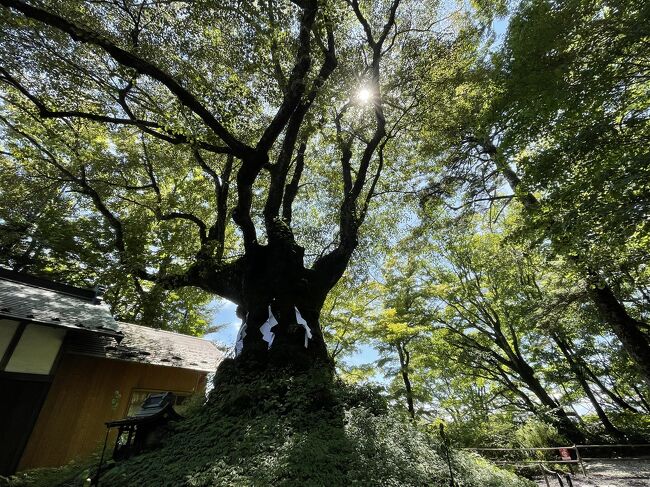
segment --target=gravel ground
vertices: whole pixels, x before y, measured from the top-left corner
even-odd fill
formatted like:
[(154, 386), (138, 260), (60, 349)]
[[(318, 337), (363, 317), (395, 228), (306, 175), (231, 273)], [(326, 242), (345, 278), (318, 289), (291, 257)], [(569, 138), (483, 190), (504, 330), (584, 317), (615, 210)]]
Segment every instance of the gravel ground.
[[(572, 477), (573, 487), (650, 487), (650, 458), (643, 458), (636, 460), (592, 460), (586, 461), (588, 478), (586, 478), (581, 474), (576, 474)], [(559, 484), (556, 479), (551, 479), (549, 475), (549, 483), (551, 487), (557, 487)], [(546, 483), (543, 479), (537, 479), (538, 486), (542, 487), (546, 487)], [(564, 487), (567, 487), (566, 482), (563, 477)]]

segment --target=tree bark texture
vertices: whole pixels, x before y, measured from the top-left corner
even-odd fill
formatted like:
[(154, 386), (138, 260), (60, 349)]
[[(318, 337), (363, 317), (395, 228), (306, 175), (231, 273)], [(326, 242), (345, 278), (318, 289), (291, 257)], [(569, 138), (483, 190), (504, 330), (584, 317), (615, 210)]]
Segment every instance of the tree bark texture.
[(596, 282), (592, 277), (589, 290), (593, 301), (604, 320), (609, 323), (613, 332), (621, 342), (627, 353), (637, 365), (645, 381), (650, 385), (650, 343), (646, 334), (642, 331), (640, 322), (629, 315), (627, 311), (614, 294), (612, 289), (606, 283)]
[[(242, 351), (236, 359), (239, 362), (250, 362), (262, 366), (285, 366), (303, 369), (313, 366), (331, 366), (319, 321), (320, 312), (329, 289), (315, 272), (303, 266), (303, 249), (295, 244), (283, 244), (281, 240), (276, 240), (274, 244), (252, 246), (242, 261), (239, 277), (233, 283), (238, 289), (233, 292), (239, 316), (246, 325)], [(271, 346), (264, 338), (260, 328), (270, 316), (269, 310), (278, 322), (271, 330), (274, 336)], [(306, 330), (298, 321), (298, 312), (308, 325), (311, 336), (306, 342)]]

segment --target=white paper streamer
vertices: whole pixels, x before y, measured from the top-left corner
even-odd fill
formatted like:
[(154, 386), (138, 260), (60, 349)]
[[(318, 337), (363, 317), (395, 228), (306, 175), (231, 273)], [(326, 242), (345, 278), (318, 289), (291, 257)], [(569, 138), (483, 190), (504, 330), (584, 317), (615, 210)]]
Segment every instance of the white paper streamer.
[(235, 355), (236, 357), (240, 355), (243, 349), (243, 340), (246, 335), (247, 322), (248, 316), (248, 312), (245, 319), (240, 328), (238, 332), (235, 348)]
[(268, 314), (269, 312), (268, 318), (260, 328), (263, 336), (263, 340), (268, 343), (268, 347), (270, 350), (275, 334), (270, 330), (279, 323), (273, 314), (270, 305), (268, 308)]
[[(268, 343), (268, 348), (270, 349), (274, 340), (275, 334), (270, 330), (279, 323), (273, 314), (269, 304), (268, 311), (268, 319), (261, 325), (260, 330), (263, 336), (263, 340)], [(296, 322), (305, 329), (304, 347), (308, 348), (308, 342), (312, 337), (312, 333), (310, 328), (306, 321), (302, 316), (297, 307), (294, 306), (296, 314)], [(246, 335), (248, 312), (246, 318), (239, 330), (237, 337), (235, 348), (235, 356), (239, 356), (243, 349), (243, 341)]]
[(311, 330), (306, 321), (302, 316), (299, 311), (297, 307), (295, 307), (296, 316), (296, 320), (298, 324), (302, 325), (305, 330), (304, 348), (308, 348), (308, 340), (312, 338), (312, 334)]

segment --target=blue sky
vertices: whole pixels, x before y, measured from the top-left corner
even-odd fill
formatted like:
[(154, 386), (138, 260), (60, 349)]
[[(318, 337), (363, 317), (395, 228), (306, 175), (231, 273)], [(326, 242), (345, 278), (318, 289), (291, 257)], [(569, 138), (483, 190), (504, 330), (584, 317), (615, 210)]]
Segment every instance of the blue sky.
[(219, 311), (213, 316), (212, 325), (223, 325), (221, 329), (214, 333), (207, 334), (204, 338), (214, 341), (220, 342), (229, 347), (234, 346), (239, 327), (242, 321), (235, 315), (236, 305), (228, 300), (218, 299), (213, 303), (220, 306)]

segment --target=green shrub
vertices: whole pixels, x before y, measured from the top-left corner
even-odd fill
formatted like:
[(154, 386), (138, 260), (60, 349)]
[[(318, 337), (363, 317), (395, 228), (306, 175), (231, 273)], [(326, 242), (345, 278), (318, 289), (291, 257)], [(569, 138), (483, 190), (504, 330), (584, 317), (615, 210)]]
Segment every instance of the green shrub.
[(98, 463), (99, 456), (95, 454), (83, 461), (79, 462), (71, 462), (64, 466), (53, 468), (40, 468), (23, 471), (16, 474), (8, 478), (0, 477), (0, 487), (51, 487), (59, 485), (83, 485), (90, 476), (95, 470)]
[[(222, 373), (208, 403), (200, 412), (176, 424), (173, 433), (158, 450), (143, 454), (120, 464), (102, 477), (102, 485), (114, 487), (129, 486), (258, 486), (291, 487), (328, 486), (449, 486), (448, 470), (439, 442), (402, 417), (388, 412), (385, 401), (370, 388), (348, 386), (331, 378), (328, 373), (313, 371), (299, 376), (260, 374), (243, 375), (234, 368)], [(497, 468), (474, 454), (452, 453), (452, 466), (459, 487), (525, 487), (529, 482)]]
[(570, 442), (562, 436), (554, 426), (536, 419), (532, 418), (515, 431), (515, 439), (517, 446), (524, 448), (541, 448), (566, 445)]

